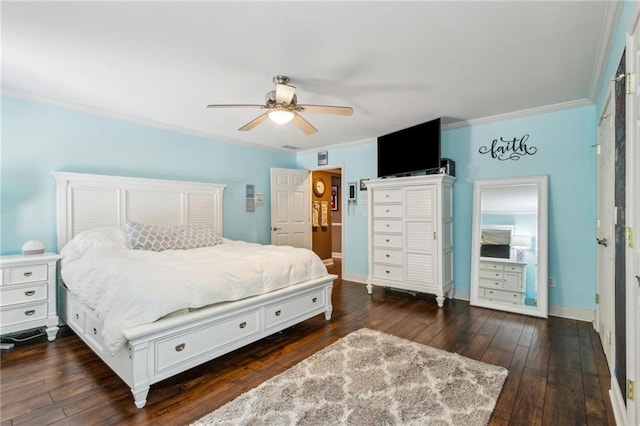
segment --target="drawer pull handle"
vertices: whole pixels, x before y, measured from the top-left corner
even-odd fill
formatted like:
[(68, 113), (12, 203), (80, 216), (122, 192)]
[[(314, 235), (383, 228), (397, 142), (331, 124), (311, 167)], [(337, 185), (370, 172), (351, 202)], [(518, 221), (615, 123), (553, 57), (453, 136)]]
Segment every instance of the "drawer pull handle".
[(312, 300), (313, 303), (316, 303), (317, 301), (317, 297), (314, 297)]
[(385, 255), (386, 258), (390, 258), (390, 255), (388, 254)]
[(182, 352), (180, 351), (184, 350), (185, 346), (186, 346), (185, 343), (182, 343), (178, 345), (175, 348), (175, 350), (178, 352)]
[(385, 242), (390, 242), (390, 240), (389, 239), (385, 239)]
[(390, 224), (386, 224), (386, 227), (389, 228), (390, 226)]
[(22, 274), (26, 277), (30, 277), (32, 276), (32, 272), (25, 272)]
[(79, 321), (80, 315), (79, 317), (79, 313), (76, 313), (75, 315), (76, 319), (78, 319)]
[(386, 213), (389, 213), (389, 209), (386, 209)]
[(385, 273), (388, 274), (391, 272), (389, 270), (385, 270)]
[(97, 330), (94, 326), (93, 331), (94, 335), (97, 335)]
[(281, 314), (281, 310), (277, 310), (275, 313), (276, 316), (280, 316)]
[(35, 292), (34, 290), (28, 290), (30, 291), (25, 291), (25, 296), (32, 296), (36, 293)]
[(25, 311), (25, 315), (27, 316), (31, 316), (35, 314), (35, 310), (27, 310), (29, 311)]
[(243, 322), (239, 324), (239, 326), (242, 330), (243, 329), (245, 328), (247, 324), (246, 321), (243, 321)]

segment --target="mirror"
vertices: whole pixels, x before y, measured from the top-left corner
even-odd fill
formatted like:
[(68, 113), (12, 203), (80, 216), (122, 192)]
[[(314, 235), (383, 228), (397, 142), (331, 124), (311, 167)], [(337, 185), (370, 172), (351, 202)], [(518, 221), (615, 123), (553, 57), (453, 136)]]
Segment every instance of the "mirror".
[(471, 289), (470, 305), (548, 318), (547, 286), (548, 274), (547, 258), (548, 224), (548, 176), (524, 177), (474, 180), (472, 239)]

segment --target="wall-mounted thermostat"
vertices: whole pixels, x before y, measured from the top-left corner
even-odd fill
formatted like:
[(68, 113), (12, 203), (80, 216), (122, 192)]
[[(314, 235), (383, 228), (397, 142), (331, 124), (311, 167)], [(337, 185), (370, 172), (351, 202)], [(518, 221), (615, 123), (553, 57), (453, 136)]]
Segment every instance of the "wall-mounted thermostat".
[(349, 183), (348, 184), (348, 190), (347, 201), (351, 203), (356, 203), (357, 201), (357, 183), (355, 182), (351, 182)]

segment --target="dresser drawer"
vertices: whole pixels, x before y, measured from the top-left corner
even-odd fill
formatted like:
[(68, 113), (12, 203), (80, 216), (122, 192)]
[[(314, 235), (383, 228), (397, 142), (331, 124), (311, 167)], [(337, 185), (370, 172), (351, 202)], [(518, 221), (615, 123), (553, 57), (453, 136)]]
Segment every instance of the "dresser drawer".
[(373, 222), (373, 228), (374, 232), (381, 232), (402, 233), (402, 222), (398, 220), (393, 220), (375, 219)]
[(481, 295), (490, 300), (503, 301), (515, 304), (523, 304), (523, 293), (517, 292), (513, 292), (483, 288), (481, 291)]
[(91, 315), (86, 315), (85, 322), (85, 336), (96, 346), (101, 350), (103, 349), (102, 327), (102, 323), (95, 317)]
[(496, 280), (480, 279), (479, 284), (479, 286), (483, 288), (498, 289), (504, 289), (504, 281), (502, 280)]
[(41, 283), (21, 285), (9, 286), (0, 290), (0, 302), (2, 306), (6, 306), (43, 300), (47, 299), (47, 282), (41, 282)]
[(155, 371), (161, 371), (181, 363), (186, 362), (203, 354), (233, 343), (259, 332), (259, 310), (255, 309), (203, 326), (198, 329), (184, 332), (163, 340), (156, 342), (156, 354)]
[(521, 265), (506, 265), (505, 264), (504, 269), (505, 272), (522, 273), (523, 269), (523, 266)]
[(390, 202), (401, 202), (402, 198), (402, 189), (381, 189), (379, 190), (375, 190), (373, 196), (373, 203)]
[(402, 205), (398, 204), (393, 204), (387, 205), (382, 204), (378, 205), (373, 205), (373, 214), (374, 218), (401, 218), (402, 214)]
[(392, 280), (401, 281), (403, 277), (403, 268), (400, 266), (396, 266), (374, 263), (373, 268), (373, 276), (377, 278), (382, 278)]
[(480, 262), (480, 269), (493, 270), (501, 271), (504, 270), (504, 266), (502, 264), (489, 262)]
[(48, 310), (47, 302), (44, 301), (39, 303), (2, 309), (0, 312), (0, 326), (7, 326), (37, 320), (41, 320), (47, 318)]
[(81, 334), (85, 334), (85, 310), (74, 300), (68, 297), (65, 309), (66, 309), (65, 316), (66, 316), (66, 320), (72, 328)]
[(403, 254), (402, 250), (394, 249), (390, 249), (378, 248), (373, 251), (373, 261), (377, 263), (387, 263), (399, 265), (402, 265), (403, 261)]
[(48, 264), (39, 264), (41, 265), (19, 266), (6, 268), (6, 272), (8, 275), (8, 279), (3, 284), (7, 285), (27, 283), (42, 281), (47, 281), (48, 277)]
[(403, 243), (402, 235), (377, 234), (374, 234), (373, 239), (373, 245), (377, 247), (386, 247), (401, 248)]
[(504, 278), (504, 274), (502, 271), (490, 270), (486, 270), (480, 269), (479, 274), (481, 279), (484, 278), (496, 280), (503, 280)]
[(326, 305), (325, 297), (325, 293), (323, 289), (319, 289), (312, 292), (307, 293), (289, 300), (265, 307), (265, 327), (266, 329), (283, 323), (317, 310), (318, 308)]

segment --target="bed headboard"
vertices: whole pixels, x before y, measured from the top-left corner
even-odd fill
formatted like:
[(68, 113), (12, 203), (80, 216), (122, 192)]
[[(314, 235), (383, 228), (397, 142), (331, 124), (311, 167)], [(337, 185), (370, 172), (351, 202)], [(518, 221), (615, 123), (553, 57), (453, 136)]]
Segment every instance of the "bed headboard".
[(78, 233), (86, 230), (109, 227), (123, 227), (127, 220), (158, 226), (169, 226), (202, 223), (212, 224), (221, 237), (223, 233), (223, 192), (226, 185), (218, 184), (127, 177), (52, 171), (57, 183), (57, 245), (59, 251)]

